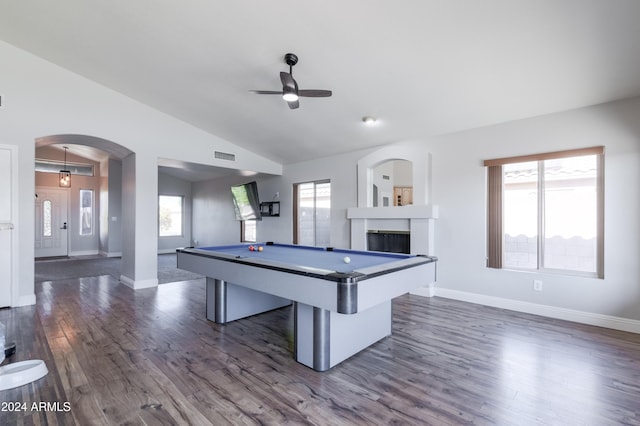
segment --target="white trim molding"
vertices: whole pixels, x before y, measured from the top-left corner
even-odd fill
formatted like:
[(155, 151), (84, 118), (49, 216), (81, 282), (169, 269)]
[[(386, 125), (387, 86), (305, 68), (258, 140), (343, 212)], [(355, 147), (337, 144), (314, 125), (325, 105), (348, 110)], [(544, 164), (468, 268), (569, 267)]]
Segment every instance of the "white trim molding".
[(158, 254), (175, 254), (176, 252), (176, 248), (172, 248), (174, 249), (158, 249)]
[(36, 304), (36, 298), (35, 294), (32, 294), (28, 295), (23, 295), (18, 297), (16, 303), (11, 307), (20, 307), (34, 305)]
[(427, 285), (414, 290), (409, 293), (425, 297), (434, 297), (436, 294), (436, 283), (434, 282)]
[(106, 252), (101, 250), (99, 253), (101, 255), (105, 257), (122, 257), (122, 253), (121, 251), (115, 252)]
[(84, 250), (82, 251), (70, 251), (69, 254), (70, 257), (85, 256), (93, 256), (98, 255), (100, 254), (98, 250)]
[(640, 321), (636, 320), (600, 314), (557, 307), (478, 294), (440, 288), (436, 288), (435, 296), (505, 309), (547, 317), (618, 330), (640, 334)]
[(20, 296), (20, 275), (19, 271), (20, 265), (20, 218), (18, 205), (20, 201), (19, 192), (19, 175), (18, 171), (19, 163), (18, 145), (0, 144), (0, 148), (3, 152), (0, 159), (3, 167), (2, 172), (3, 189), (2, 194), (3, 207), (0, 212), (1, 231), (3, 231), (1, 252), (4, 260), (2, 265), (3, 269), (2, 278), (0, 289), (3, 293), (2, 307), (6, 301), (10, 307), (25, 306), (35, 304), (35, 295)]
[(158, 279), (137, 280), (137, 281), (123, 275), (121, 275), (119, 279), (121, 283), (134, 290), (156, 287), (158, 286)]

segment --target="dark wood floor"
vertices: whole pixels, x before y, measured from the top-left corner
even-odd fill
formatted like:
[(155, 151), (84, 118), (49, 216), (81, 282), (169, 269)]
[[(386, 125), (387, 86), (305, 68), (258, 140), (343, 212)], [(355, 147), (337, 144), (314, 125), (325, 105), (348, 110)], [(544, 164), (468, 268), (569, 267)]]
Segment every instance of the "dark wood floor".
[[(17, 342), (18, 351), (11, 361), (35, 358), (45, 359), (50, 372), (46, 377), (28, 386), (0, 392), (0, 401), (25, 403), (26, 410), (0, 412), (0, 425), (181, 424), (205, 425), (302, 424), (331, 425), (393, 424), (608, 425), (640, 425), (640, 335), (592, 327), (439, 298), (406, 295), (395, 300), (393, 334), (327, 372), (318, 373), (293, 361), (291, 350), (291, 309), (285, 308), (222, 326), (204, 320), (204, 289), (203, 280), (165, 284), (153, 289), (134, 291), (106, 276), (36, 284), (37, 302), (36, 306), (0, 310), (0, 320), (7, 325), (9, 339)], [(48, 410), (32, 410), (32, 403), (49, 402)]]

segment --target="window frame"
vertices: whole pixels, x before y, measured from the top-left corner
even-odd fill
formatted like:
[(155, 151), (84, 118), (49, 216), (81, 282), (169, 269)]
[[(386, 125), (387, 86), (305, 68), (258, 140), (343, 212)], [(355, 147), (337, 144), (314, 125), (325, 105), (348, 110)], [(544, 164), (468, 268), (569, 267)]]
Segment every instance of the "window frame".
[[(487, 250), (487, 267), (497, 269), (507, 269), (527, 272), (546, 272), (566, 275), (604, 278), (604, 146), (593, 147), (495, 159), (485, 160), (487, 183), (487, 222), (486, 226)], [(539, 174), (544, 169), (541, 163), (547, 160), (577, 157), (595, 155), (597, 159), (597, 171), (596, 184), (597, 198), (596, 215), (597, 219), (596, 252), (596, 272), (588, 272), (568, 269), (544, 268), (545, 237), (542, 222), (545, 210), (544, 201), (544, 176)], [(538, 247), (537, 265), (536, 269), (524, 268), (505, 268), (503, 260), (504, 256), (504, 197), (503, 166), (507, 164), (530, 162), (537, 161), (539, 170), (538, 187), (539, 199), (537, 203), (538, 225), (537, 239)]]
[(91, 177), (95, 176), (95, 168), (94, 164), (74, 162), (64, 162), (55, 160), (36, 158), (34, 169), (37, 172), (58, 174), (62, 168), (66, 167), (67, 170), (71, 171), (71, 174), (75, 175)]
[[(158, 222), (158, 238), (169, 238), (184, 237), (185, 231), (185, 222), (184, 218), (185, 214), (185, 196), (181, 194), (158, 194), (158, 214), (157, 218)], [(181, 216), (180, 233), (176, 235), (162, 235), (161, 231), (160, 208), (160, 201), (161, 197), (167, 197), (180, 198), (180, 212)]]

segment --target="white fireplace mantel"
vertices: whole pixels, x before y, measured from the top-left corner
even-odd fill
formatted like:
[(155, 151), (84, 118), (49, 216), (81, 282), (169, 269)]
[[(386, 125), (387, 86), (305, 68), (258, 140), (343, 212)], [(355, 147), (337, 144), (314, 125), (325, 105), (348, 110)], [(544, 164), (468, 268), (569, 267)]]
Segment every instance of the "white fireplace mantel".
[(347, 218), (350, 219), (437, 219), (438, 215), (438, 207), (433, 205), (406, 205), (408, 206), (388, 207), (358, 207), (348, 208), (347, 213)]
[(434, 223), (438, 216), (438, 207), (433, 205), (410, 205), (406, 206), (386, 207), (355, 207), (347, 209), (347, 217), (351, 223), (351, 248), (355, 250), (367, 250), (367, 231), (374, 230), (409, 231), (411, 237), (410, 250), (411, 254), (434, 255)]

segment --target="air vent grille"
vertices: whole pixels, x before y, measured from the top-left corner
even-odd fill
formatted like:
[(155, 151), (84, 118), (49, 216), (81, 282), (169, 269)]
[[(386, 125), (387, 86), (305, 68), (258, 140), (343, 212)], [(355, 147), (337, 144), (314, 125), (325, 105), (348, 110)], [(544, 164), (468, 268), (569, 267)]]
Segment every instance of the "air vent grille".
[(218, 151), (214, 151), (214, 156), (216, 159), (220, 159), (230, 161), (235, 161), (235, 154), (227, 153)]

